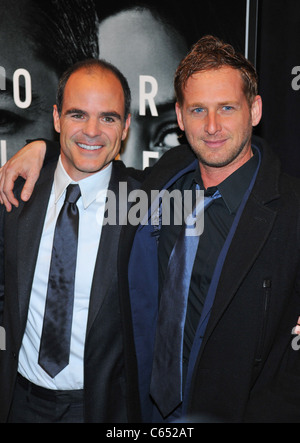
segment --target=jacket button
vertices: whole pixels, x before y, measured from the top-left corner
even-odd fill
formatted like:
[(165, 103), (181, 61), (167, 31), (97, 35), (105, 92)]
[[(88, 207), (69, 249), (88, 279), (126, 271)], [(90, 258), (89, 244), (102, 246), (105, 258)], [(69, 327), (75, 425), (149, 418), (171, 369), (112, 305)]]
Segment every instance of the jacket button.
[(263, 288), (271, 288), (272, 284), (271, 280), (269, 279), (265, 279), (263, 282)]

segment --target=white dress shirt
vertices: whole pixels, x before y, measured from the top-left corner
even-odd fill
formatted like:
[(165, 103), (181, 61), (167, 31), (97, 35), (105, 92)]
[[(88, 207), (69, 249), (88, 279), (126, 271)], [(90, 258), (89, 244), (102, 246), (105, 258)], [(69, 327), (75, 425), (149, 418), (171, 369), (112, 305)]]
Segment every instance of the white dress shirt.
[(90, 295), (95, 265), (101, 234), (107, 191), (112, 169), (112, 165), (78, 182), (81, 192), (81, 196), (77, 203), (79, 214), (79, 227), (73, 316), (70, 356), (69, 365), (53, 379), (39, 366), (38, 359), (46, 299), (48, 279), (54, 233), (57, 218), (64, 202), (66, 189), (69, 184), (74, 183), (64, 169), (60, 158), (54, 176), (54, 182), (50, 197), (41, 239), (32, 288), (28, 313), (26, 328), (19, 356), (19, 365), (18, 370), (21, 375), (35, 384), (49, 389), (64, 390), (74, 390), (83, 388), (83, 374), (84, 368), (83, 364), (85, 341)]

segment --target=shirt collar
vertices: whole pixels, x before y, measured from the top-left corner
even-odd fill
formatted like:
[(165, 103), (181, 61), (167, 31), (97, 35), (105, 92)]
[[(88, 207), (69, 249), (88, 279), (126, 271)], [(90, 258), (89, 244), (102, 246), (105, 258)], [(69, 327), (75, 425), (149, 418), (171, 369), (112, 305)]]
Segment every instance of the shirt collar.
[(99, 192), (103, 190), (107, 190), (111, 176), (112, 170), (112, 162), (104, 169), (81, 180), (77, 182), (73, 181), (67, 173), (64, 168), (60, 156), (55, 173), (54, 178), (54, 182), (55, 204), (57, 203), (64, 193), (69, 184), (78, 184), (80, 187), (81, 193), (84, 209), (87, 209), (90, 204), (95, 201)]
[[(252, 178), (255, 172), (258, 165), (259, 159), (256, 150), (254, 150), (254, 155), (243, 165), (233, 173), (217, 186), (212, 188), (209, 188), (204, 192), (208, 194), (213, 194), (217, 188), (219, 190), (226, 205), (230, 213), (234, 214), (239, 206), (245, 193), (249, 186)], [(193, 178), (200, 186), (203, 190), (203, 184), (200, 173), (200, 169), (198, 165)]]

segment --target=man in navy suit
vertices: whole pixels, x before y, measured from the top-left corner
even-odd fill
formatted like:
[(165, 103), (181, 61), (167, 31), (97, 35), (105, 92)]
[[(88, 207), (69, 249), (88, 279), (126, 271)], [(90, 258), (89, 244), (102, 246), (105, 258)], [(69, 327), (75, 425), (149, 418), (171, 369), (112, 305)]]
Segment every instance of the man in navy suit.
[[(299, 181), (282, 174), (278, 159), (263, 141), (252, 136), (252, 128), (260, 122), (262, 111), (262, 100), (257, 91), (257, 76), (254, 67), (230, 46), (208, 35), (199, 40), (179, 66), (175, 75), (176, 109), (179, 126), (185, 132), (189, 145), (172, 149), (156, 164), (141, 187), (150, 196), (152, 190), (175, 190), (195, 192), (198, 187), (208, 196), (218, 191), (222, 195), (204, 211), (204, 231), (200, 238), (188, 285), (186, 305), (182, 308), (183, 300), (181, 269), (184, 265), (183, 253), (178, 259), (178, 266), (166, 288), (170, 262), (176, 250), (171, 251), (179, 238), (182, 226), (161, 224), (159, 233), (149, 224), (125, 227), (120, 239), (119, 274), (121, 296), (132, 308), (132, 330), (124, 344), (130, 349), (133, 339), (137, 357), (139, 387), (144, 420), (181, 420), (242, 422), (247, 421), (300, 421), (300, 354), (291, 347), (292, 332), (299, 315), (300, 270), (299, 266), (300, 188)], [(178, 349), (174, 349), (177, 331), (181, 326), (169, 320), (181, 310), (184, 325), (181, 346), (181, 381), (171, 383)], [(148, 213), (149, 219), (155, 209), (154, 202)], [(169, 401), (177, 389), (178, 394), (173, 403)], [(170, 286), (173, 292), (164, 299)], [(163, 347), (167, 335), (167, 345)]]

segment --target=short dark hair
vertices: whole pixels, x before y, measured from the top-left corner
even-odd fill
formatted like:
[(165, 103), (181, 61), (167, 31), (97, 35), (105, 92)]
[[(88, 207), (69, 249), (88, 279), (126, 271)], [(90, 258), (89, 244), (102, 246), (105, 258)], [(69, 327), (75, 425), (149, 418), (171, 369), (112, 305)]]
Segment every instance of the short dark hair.
[(56, 103), (59, 115), (61, 116), (64, 93), (66, 84), (71, 75), (76, 72), (82, 69), (86, 69), (87, 70), (96, 68), (108, 71), (115, 75), (116, 78), (120, 81), (124, 94), (124, 99), (125, 107), (124, 111), (125, 119), (126, 120), (130, 112), (131, 100), (131, 93), (129, 85), (127, 80), (123, 74), (112, 64), (102, 59), (86, 59), (88, 60), (83, 60), (76, 63), (67, 69), (61, 77), (59, 83), (57, 91), (56, 99)]
[(236, 52), (232, 46), (213, 36), (208, 35), (201, 38), (192, 48), (186, 57), (182, 60), (177, 69), (175, 75), (174, 84), (176, 96), (178, 102), (181, 106), (183, 102), (183, 91), (189, 78), (196, 73), (215, 69), (219, 69), (225, 66), (230, 67), (239, 71), (243, 80), (244, 90), (249, 106), (251, 106), (258, 90), (258, 79), (256, 71), (252, 63), (248, 60), (240, 53)]

